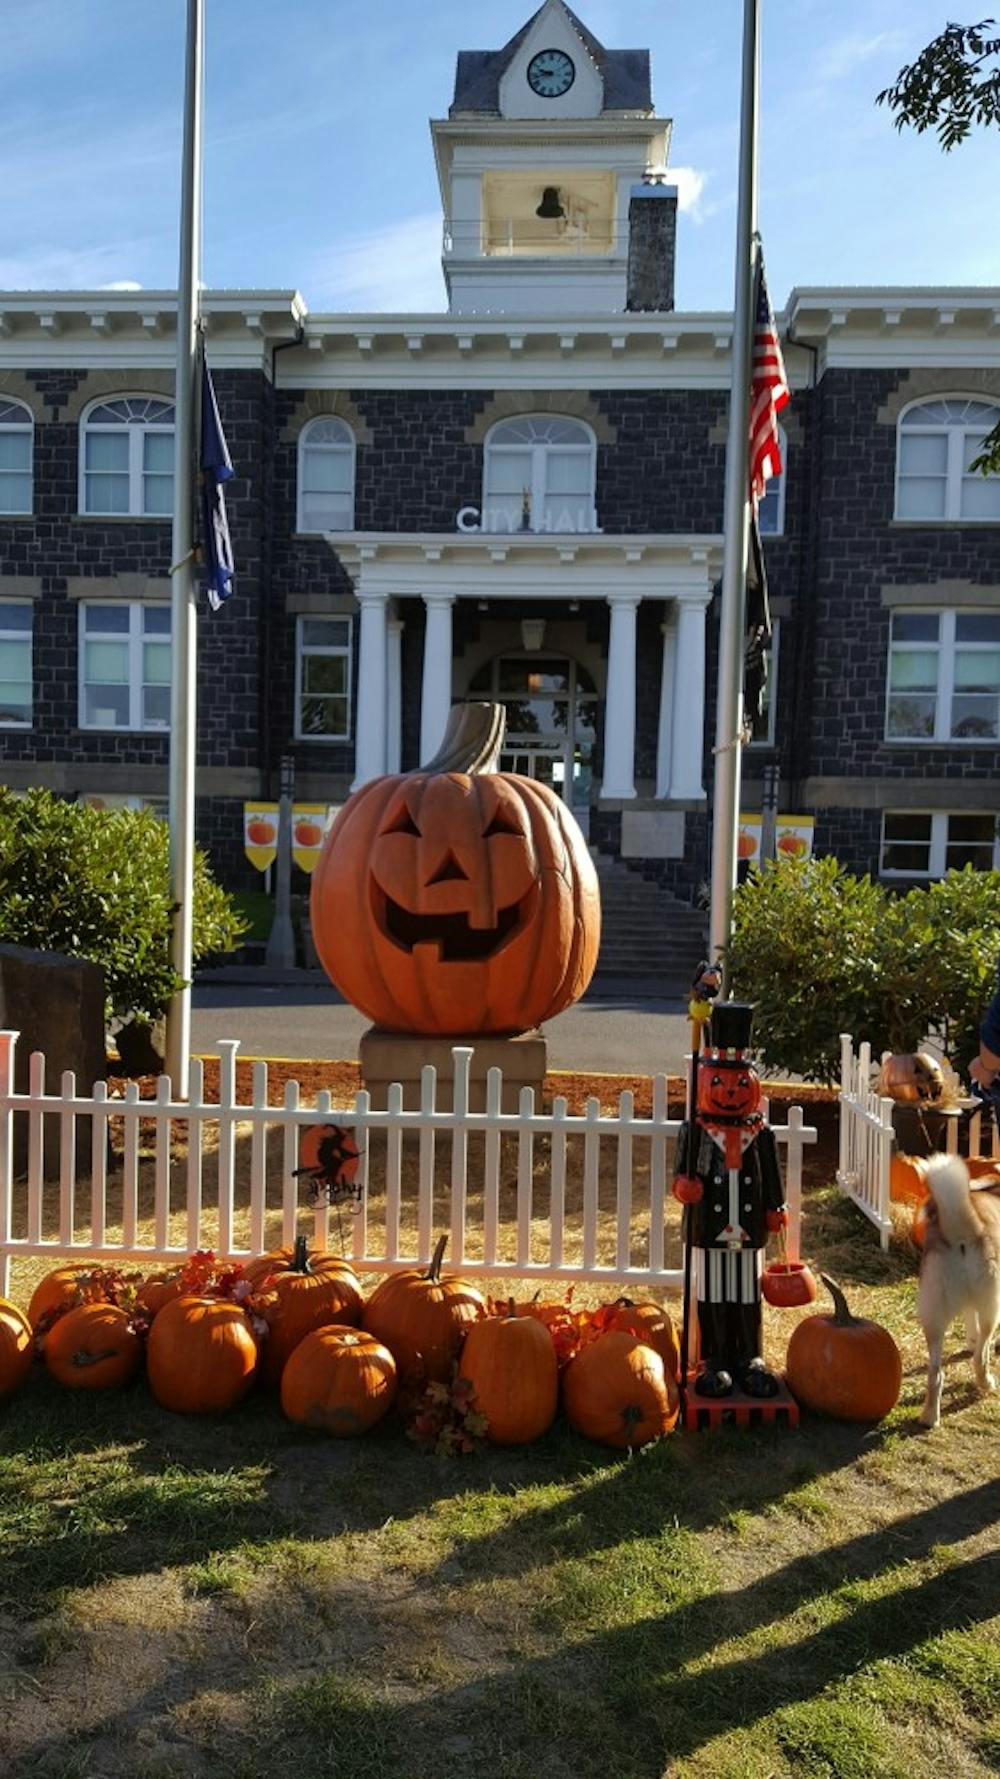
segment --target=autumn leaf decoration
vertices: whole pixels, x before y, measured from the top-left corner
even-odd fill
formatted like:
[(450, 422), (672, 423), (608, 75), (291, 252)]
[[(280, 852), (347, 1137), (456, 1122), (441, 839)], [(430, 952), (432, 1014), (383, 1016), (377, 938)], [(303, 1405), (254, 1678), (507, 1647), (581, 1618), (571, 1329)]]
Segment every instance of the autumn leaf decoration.
[(482, 1447), (487, 1431), (487, 1420), (476, 1407), (472, 1384), (460, 1376), (456, 1365), (451, 1381), (447, 1383), (432, 1381), (422, 1388), (416, 1386), (400, 1406), (407, 1425), (407, 1437), (420, 1447), (439, 1456), (469, 1455)]

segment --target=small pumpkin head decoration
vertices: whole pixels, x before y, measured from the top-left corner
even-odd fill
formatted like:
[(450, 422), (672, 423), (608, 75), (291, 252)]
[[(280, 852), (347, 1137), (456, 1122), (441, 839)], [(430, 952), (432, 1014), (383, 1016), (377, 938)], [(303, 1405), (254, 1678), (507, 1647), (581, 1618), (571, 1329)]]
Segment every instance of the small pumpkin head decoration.
[(817, 1299), (816, 1278), (808, 1264), (801, 1261), (791, 1261), (786, 1257), (765, 1265), (761, 1275), (761, 1292), (764, 1300), (773, 1307), (782, 1308), (801, 1307)]
[[(583, 995), (596, 964), (601, 929), (597, 875), (579, 827), (561, 800), (538, 781), (488, 770), (502, 732), (492, 706), (456, 706), (439, 756), (419, 772), (373, 780), (348, 800), (328, 835), (311, 884), (311, 925), (316, 948), (325, 971), (344, 996), (385, 1030), (443, 1035), (520, 1032), (549, 1019)], [(489, 748), (481, 746), (484, 710), (493, 726)]]
[(941, 1067), (935, 1058), (923, 1052), (890, 1055), (884, 1059), (878, 1078), (878, 1093), (904, 1104), (921, 1104), (936, 1103), (944, 1096), (945, 1080)]
[(697, 1110), (705, 1117), (748, 1118), (759, 1110), (762, 1098), (760, 1082), (755, 1069), (743, 1059), (719, 1057), (710, 1051), (699, 1066)]

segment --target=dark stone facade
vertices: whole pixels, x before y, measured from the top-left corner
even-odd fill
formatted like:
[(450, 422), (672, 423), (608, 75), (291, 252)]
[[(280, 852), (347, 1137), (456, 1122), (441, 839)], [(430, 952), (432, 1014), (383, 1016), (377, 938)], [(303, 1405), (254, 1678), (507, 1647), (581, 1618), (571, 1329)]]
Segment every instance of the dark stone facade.
[[(1000, 525), (912, 525), (893, 521), (896, 431), (891, 405), (907, 387), (905, 372), (833, 370), (814, 389), (797, 394), (785, 418), (790, 439), (784, 535), (765, 540), (770, 589), (781, 623), (775, 746), (745, 753), (743, 807), (759, 807), (764, 766), (780, 766), (783, 809), (817, 814), (816, 844), (861, 869), (877, 869), (881, 814), (896, 782), (927, 781), (929, 807), (947, 808), (950, 785), (988, 809), (999, 803), (1000, 746), (893, 746), (884, 740), (888, 614), (882, 589), (926, 584), (929, 605), (938, 581), (1000, 587)], [(307, 596), (324, 595), (331, 610), (352, 611), (351, 578), (323, 538), (296, 534), (297, 432), (313, 391), (274, 388), (264, 372), (218, 371), (217, 392), (237, 475), (226, 491), (238, 569), (238, 592), (221, 613), (200, 618), (199, 767), (212, 774), (212, 792), (198, 800), (198, 833), (229, 881), (257, 881), (242, 853), (240, 814), (244, 795), (276, 796), (278, 761), (288, 751), (313, 794), (341, 801), (353, 777), (354, 744), (294, 741), (295, 618)], [(21, 773), (37, 764), (39, 782), (59, 782), (71, 793), (73, 771), (84, 771), (86, 789), (136, 788), (137, 772), (149, 794), (166, 794), (166, 735), (87, 733), (77, 726), (78, 600), (68, 597), (69, 578), (143, 575), (165, 581), (170, 565), (170, 522), (81, 518), (78, 513), (78, 423), (67, 411), (87, 399), (87, 373), (39, 369), (27, 375), (45, 410), (35, 429), (35, 516), (0, 519), (0, 575), (39, 577), (42, 592), (34, 604), (35, 728), (0, 732), (3, 761)], [(727, 398), (724, 390), (590, 390), (609, 440), (598, 445), (597, 509), (604, 533), (718, 534), (722, 526)], [(358, 418), (356, 525), (359, 530), (453, 533), (458, 509), (481, 499), (483, 447), (475, 441), (494, 391), (355, 388), (347, 398)], [(655, 779), (663, 602), (650, 600), (638, 613), (636, 777), (648, 797)], [(421, 600), (402, 599), (403, 768), (418, 758), (424, 615)], [(684, 859), (633, 863), (675, 892), (691, 898), (709, 873), (708, 815), (688, 810)], [(709, 609), (704, 783), (711, 790), (718, 601)], [(580, 629), (605, 655), (609, 615), (603, 603), (582, 601)], [(454, 611), (457, 660), (478, 636), (475, 601), (458, 601)], [(596, 809), (590, 837), (612, 852), (621, 844), (618, 812)], [(850, 783), (868, 780), (864, 809), (851, 806)], [(123, 395), (146, 383), (140, 370), (119, 379)], [(538, 408), (538, 392), (524, 391), (523, 411)], [(238, 792), (226, 789), (225, 773), (238, 774)], [(597, 771), (604, 737), (599, 717)]]

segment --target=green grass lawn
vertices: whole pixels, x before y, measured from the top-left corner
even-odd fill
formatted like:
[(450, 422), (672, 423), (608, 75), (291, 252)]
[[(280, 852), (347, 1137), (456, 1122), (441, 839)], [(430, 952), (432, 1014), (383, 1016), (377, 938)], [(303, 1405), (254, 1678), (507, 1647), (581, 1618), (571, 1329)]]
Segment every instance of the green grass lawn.
[[(65, 1394), (39, 1373), (0, 1416), (0, 1774), (54, 1779), (191, 1775), (209, 1779), (389, 1779), (537, 1779), (785, 1779), (971, 1779), (1000, 1769), (1000, 1567), (997, 1404), (974, 1398), (968, 1359), (949, 1364), (943, 1427), (930, 1436), (915, 1427), (923, 1380), (911, 1261), (898, 1250), (885, 1258), (848, 1206), (827, 1205), (827, 1244), (860, 1307), (886, 1321), (905, 1347), (902, 1404), (878, 1430), (805, 1420), (800, 1431), (677, 1435), (627, 1461), (557, 1429), (532, 1449), (445, 1461), (415, 1451), (392, 1424), (355, 1443), (329, 1443), (293, 1428), (260, 1396), (222, 1420), (187, 1421), (158, 1410), (141, 1384), (114, 1398)], [(771, 1314), (772, 1351), (789, 1325)]]

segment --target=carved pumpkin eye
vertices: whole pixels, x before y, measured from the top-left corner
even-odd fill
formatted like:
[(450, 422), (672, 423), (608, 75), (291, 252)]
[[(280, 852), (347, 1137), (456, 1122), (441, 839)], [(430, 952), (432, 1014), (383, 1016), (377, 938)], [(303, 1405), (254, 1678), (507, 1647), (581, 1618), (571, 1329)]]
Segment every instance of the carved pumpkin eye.
[(390, 820), (382, 831), (384, 834), (397, 833), (405, 833), (421, 838), (421, 831), (415, 822), (405, 802), (394, 817)]
[(712, 1079), (711, 1085), (714, 1089), (722, 1086), (722, 1078), (716, 1074)]
[(483, 837), (490, 837), (497, 834), (512, 834), (520, 836), (522, 831), (519, 825), (513, 817), (504, 810), (502, 806), (498, 806), (488, 825), (483, 832)]

